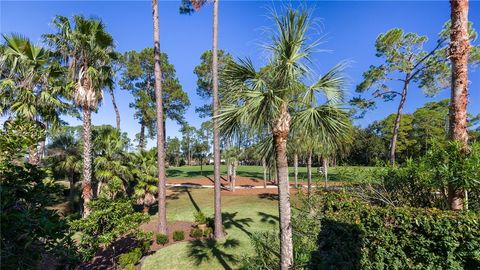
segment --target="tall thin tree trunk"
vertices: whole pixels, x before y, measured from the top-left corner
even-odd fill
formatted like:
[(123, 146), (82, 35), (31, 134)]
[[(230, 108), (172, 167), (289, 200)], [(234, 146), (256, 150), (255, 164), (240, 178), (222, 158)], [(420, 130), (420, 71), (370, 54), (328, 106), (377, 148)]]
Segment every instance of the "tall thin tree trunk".
[(236, 174), (237, 162), (236, 160), (232, 162), (232, 173), (231, 178), (232, 176), (231, 183), (231, 191), (234, 192), (235, 190)]
[(139, 143), (138, 147), (140, 150), (144, 150), (145, 148), (145, 125), (143, 120), (141, 120), (140, 126), (141, 124), (139, 138)]
[(294, 153), (294, 177), (295, 187), (298, 188), (298, 153)]
[[(450, 0), (451, 10), (450, 57), (452, 63), (451, 90), (451, 102), (449, 110), (449, 136), (451, 140), (460, 141), (463, 145), (464, 152), (468, 152), (467, 116), (468, 78), (468, 54), (470, 46), (468, 32), (468, 18), (469, 0)], [(448, 198), (450, 209), (455, 210), (460, 210), (464, 208), (464, 190), (451, 181), (448, 182)]]
[(325, 189), (329, 188), (328, 187), (328, 159), (329, 158), (325, 157), (323, 159), (323, 169), (324, 173)]
[(116, 103), (115, 98), (114, 92), (113, 89), (109, 88), (108, 91), (110, 95), (113, 107), (115, 112), (116, 118), (116, 127), (119, 131), (120, 129), (120, 115), (119, 110)]
[(213, 96), (213, 117), (214, 141), (213, 145), (214, 155), (214, 210), (214, 233), (215, 239), (219, 239), (223, 237), (223, 233), (221, 211), (221, 194), (220, 171), (220, 164), (221, 160), (220, 153), (220, 139), (219, 134), (218, 111), (219, 104), (218, 87), (218, 0), (213, 0), (213, 28), (212, 61), (212, 74)]
[(92, 160), (91, 155), (91, 110), (87, 107), (83, 107), (83, 139), (84, 143), (83, 156), (83, 176), (82, 187), (83, 209), (83, 217), (87, 217), (90, 213), (90, 207), (88, 206), (93, 196), (91, 181), (92, 170), (91, 169), (91, 164)]
[(409, 82), (408, 80), (409, 74), (407, 74), (406, 77), (403, 88), (401, 96), (401, 98), (397, 111), (392, 133), (392, 136), (389, 149), (390, 153), (389, 152), (390, 160), (390, 164), (393, 165), (395, 164), (395, 159), (396, 145), (398, 137), (398, 134), (400, 126), (401, 117), (407, 94)]
[(157, 152), (158, 174), (158, 231), (163, 234), (167, 234), (166, 206), (165, 163), (164, 135), (163, 120), (163, 94), (161, 78), (162, 78), (160, 59), (160, 38), (159, 25), (158, 4), (158, 0), (152, 0), (152, 8), (154, 35), (154, 67), (155, 87), (157, 134)]
[(307, 161), (307, 194), (310, 195), (311, 193), (311, 189), (312, 171), (312, 153), (313, 152), (309, 151)]
[(264, 188), (268, 187), (267, 186), (267, 166), (265, 158), (262, 158), (263, 175), (264, 184)]
[(70, 210), (72, 211), (74, 210), (74, 206), (75, 200), (74, 202), (75, 196), (75, 180), (74, 175), (75, 177), (75, 172), (73, 171), (70, 172), (69, 183), (69, 194), (68, 199), (69, 197)]
[(276, 165), (278, 182), (279, 204), (279, 216), (280, 238), (280, 268), (283, 270), (291, 269), (293, 265), (293, 254), (292, 231), (291, 216), (290, 197), (288, 176), (287, 147), (287, 141), (289, 132), (290, 118), (287, 108), (287, 104), (285, 103), (281, 105), (280, 118), (274, 123), (273, 134), (275, 145)]

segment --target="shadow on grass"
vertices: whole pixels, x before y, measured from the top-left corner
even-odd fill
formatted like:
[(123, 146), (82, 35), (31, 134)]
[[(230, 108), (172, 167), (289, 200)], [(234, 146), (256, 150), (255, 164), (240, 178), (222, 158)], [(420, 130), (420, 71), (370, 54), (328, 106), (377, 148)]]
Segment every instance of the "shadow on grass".
[(262, 212), (257, 212), (261, 219), (260, 220), (261, 222), (271, 224), (273, 225), (278, 224), (279, 219), (278, 216), (277, 216)]
[(278, 200), (278, 194), (266, 193), (262, 193), (257, 196), (261, 199), (264, 199), (276, 201)]
[(227, 239), (224, 243), (220, 243), (213, 239), (206, 239), (204, 240), (194, 240), (189, 243), (188, 248), (188, 256), (194, 258), (195, 262), (197, 266), (201, 264), (206, 261), (213, 259), (215, 259), (222, 265), (223, 269), (233, 269), (228, 263), (234, 263), (238, 261), (233, 254), (228, 253), (223, 249), (238, 247), (240, 243), (237, 239)]
[(250, 227), (250, 223), (252, 223), (254, 219), (248, 218), (236, 218), (238, 212), (230, 213), (232, 212), (223, 212), (222, 215), (222, 219), (225, 229), (229, 229), (233, 227), (236, 227), (249, 236), (251, 236), (251, 232), (246, 229), (246, 227)]

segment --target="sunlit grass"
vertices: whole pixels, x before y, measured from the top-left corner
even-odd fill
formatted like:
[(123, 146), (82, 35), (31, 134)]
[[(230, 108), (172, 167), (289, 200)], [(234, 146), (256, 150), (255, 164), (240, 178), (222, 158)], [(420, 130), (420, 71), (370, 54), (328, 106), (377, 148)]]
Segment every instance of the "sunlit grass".
[[(147, 257), (141, 267), (146, 270), (157, 269), (232, 269), (238, 266), (242, 256), (252, 254), (252, 249), (248, 235), (255, 232), (276, 229), (278, 216), (277, 201), (266, 198), (261, 198), (255, 194), (250, 196), (222, 196), (222, 203), (223, 223), (227, 233), (225, 239), (219, 242), (211, 241), (197, 241), (189, 243), (183, 242), (166, 247)], [(167, 216), (169, 221), (184, 220), (193, 221), (193, 212), (200, 209), (208, 216), (213, 216), (213, 189), (179, 189), (170, 195), (167, 205)]]

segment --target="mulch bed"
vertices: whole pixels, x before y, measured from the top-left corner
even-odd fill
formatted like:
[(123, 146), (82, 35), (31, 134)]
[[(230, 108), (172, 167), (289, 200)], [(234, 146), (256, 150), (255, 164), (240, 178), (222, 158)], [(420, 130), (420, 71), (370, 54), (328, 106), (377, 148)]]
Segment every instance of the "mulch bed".
[[(169, 239), (168, 243), (162, 246), (157, 244), (155, 240), (155, 236), (158, 232), (158, 227), (157, 229), (158, 224), (157, 220), (154, 220), (142, 225), (141, 224), (140, 229), (145, 231), (154, 232), (154, 238), (150, 250), (152, 253), (164, 247), (181, 242), (191, 241), (196, 239), (190, 236), (190, 231), (197, 225), (193, 222), (185, 221), (178, 221), (171, 223), (167, 224), (167, 230)], [(184, 240), (175, 242), (173, 239), (173, 231), (184, 231), (185, 238)]]

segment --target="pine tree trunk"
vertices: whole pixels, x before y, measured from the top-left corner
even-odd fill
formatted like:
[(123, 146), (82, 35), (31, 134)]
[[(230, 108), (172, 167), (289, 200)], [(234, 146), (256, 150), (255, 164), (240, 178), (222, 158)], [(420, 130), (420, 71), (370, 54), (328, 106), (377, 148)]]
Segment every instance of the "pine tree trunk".
[(219, 239), (223, 237), (223, 233), (221, 211), (221, 194), (220, 171), (220, 164), (221, 160), (220, 153), (220, 139), (219, 134), (218, 111), (219, 104), (218, 89), (218, 0), (213, 0), (213, 22), (212, 67), (213, 108), (213, 117), (214, 141), (213, 145), (214, 155), (214, 210), (214, 233), (215, 239)]
[(83, 217), (87, 217), (90, 213), (90, 207), (88, 206), (93, 196), (91, 181), (92, 172), (91, 165), (92, 160), (91, 153), (91, 110), (87, 107), (83, 107), (83, 139), (84, 143), (83, 156), (83, 176), (82, 187), (83, 209)]
[(294, 155), (294, 177), (295, 187), (298, 188), (298, 155), (296, 152)]
[(145, 125), (143, 119), (140, 124), (141, 125), (140, 130), (139, 139), (139, 143), (138, 147), (140, 150), (144, 150), (145, 148)]
[(265, 189), (267, 186), (267, 167), (265, 158), (262, 158), (263, 173), (264, 187)]
[(323, 169), (324, 173), (325, 189), (329, 188), (328, 187), (328, 158), (324, 157), (323, 160)]
[(396, 145), (398, 137), (398, 134), (400, 126), (401, 117), (403, 109), (406, 99), (408, 88), (409, 83), (407, 79), (409, 76), (409, 74), (407, 74), (405, 83), (402, 91), (401, 98), (397, 111), (397, 112), (393, 128), (389, 152), (390, 150), (390, 164), (393, 166), (395, 163), (395, 157)]
[(75, 196), (75, 180), (74, 178), (75, 174), (73, 171), (70, 173), (69, 182), (69, 194), (68, 199), (69, 197), (70, 210), (72, 211), (74, 210), (74, 206), (75, 200), (74, 202)]
[(307, 163), (307, 194), (310, 195), (311, 193), (311, 189), (312, 171), (312, 153), (311, 150), (308, 154)]
[(113, 107), (115, 112), (116, 118), (116, 127), (119, 131), (120, 129), (120, 115), (119, 110), (116, 103), (114, 94), (113, 89), (109, 89), (108, 91), (110, 95)]
[[(449, 110), (449, 136), (451, 140), (459, 141), (463, 144), (465, 154), (468, 150), (467, 117), (468, 77), (468, 54), (470, 46), (468, 32), (468, 0), (450, 0), (451, 9), (450, 58), (452, 63), (451, 90), (451, 102)], [(450, 181), (448, 184), (448, 197), (449, 205), (451, 210), (460, 210), (464, 208), (464, 192), (463, 188)]]
[(158, 5), (158, 0), (152, 0), (152, 8), (154, 35), (154, 65), (155, 87), (157, 134), (157, 152), (158, 174), (158, 231), (163, 234), (167, 233), (166, 207), (165, 164), (164, 134), (163, 121), (164, 118), (163, 113), (163, 93), (161, 80), (162, 76), (160, 62), (160, 35), (159, 28)]
[(231, 191), (234, 192), (235, 190), (236, 175), (237, 161), (234, 161), (232, 165), (232, 176), (231, 187)]
[(285, 103), (281, 105), (280, 118), (274, 123), (273, 130), (273, 134), (275, 145), (276, 164), (278, 183), (279, 205), (279, 216), (280, 238), (280, 268), (283, 270), (291, 269), (293, 265), (293, 254), (292, 231), (291, 216), (290, 197), (288, 176), (287, 147), (287, 141), (289, 132), (290, 118), (287, 108), (287, 104)]

